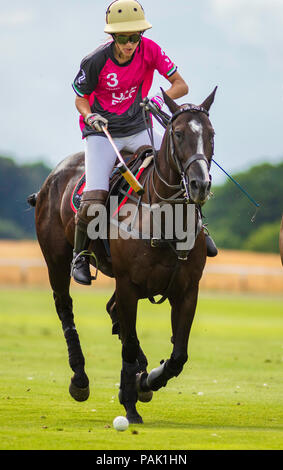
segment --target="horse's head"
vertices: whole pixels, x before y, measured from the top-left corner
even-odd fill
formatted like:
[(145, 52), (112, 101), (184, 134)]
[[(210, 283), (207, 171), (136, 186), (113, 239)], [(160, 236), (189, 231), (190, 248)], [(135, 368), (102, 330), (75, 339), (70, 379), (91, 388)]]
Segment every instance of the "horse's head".
[(209, 196), (211, 185), (211, 179), (209, 171), (213, 154), (214, 140), (214, 130), (209, 119), (209, 110), (213, 102), (217, 87), (214, 90), (202, 104), (198, 106), (189, 104), (179, 106), (163, 92), (165, 102), (172, 114), (171, 120), (168, 126), (168, 136), (170, 148), (170, 163), (172, 168), (180, 174), (184, 174), (187, 176), (189, 193), (191, 201), (197, 204), (204, 204)]

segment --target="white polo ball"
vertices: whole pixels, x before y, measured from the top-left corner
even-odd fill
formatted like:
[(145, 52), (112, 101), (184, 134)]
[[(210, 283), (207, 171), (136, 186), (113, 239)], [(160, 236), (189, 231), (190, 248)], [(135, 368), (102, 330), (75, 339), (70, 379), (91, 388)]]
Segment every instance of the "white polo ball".
[(129, 424), (129, 422), (127, 418), (122, 416), (117, 416), (113, 421), (113, 427), (118, 431), (124, 431), (128, 428)]

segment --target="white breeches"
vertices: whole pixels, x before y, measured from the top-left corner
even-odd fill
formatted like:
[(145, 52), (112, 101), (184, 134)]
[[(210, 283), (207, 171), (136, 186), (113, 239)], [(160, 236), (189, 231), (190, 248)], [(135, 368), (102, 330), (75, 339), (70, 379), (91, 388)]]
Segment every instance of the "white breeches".
[[(117, 157), (115, 151), (106, 137), (106, 136), (89, 135), (85, 140), (85, 163), (86, 183), (84, 191), (98, 190), (109, 190), (109, 179), (112, 173)], [(127, 150), (134, 153), (140, 146), (147, 145), (151, 145), (148, 133), (145, 129), (144, 131), (131, 136), (113, 139), (119, 151), (123, 150)], [(154, 145), (156, 150), (160, 149), (163, 136), (153, 129)]]

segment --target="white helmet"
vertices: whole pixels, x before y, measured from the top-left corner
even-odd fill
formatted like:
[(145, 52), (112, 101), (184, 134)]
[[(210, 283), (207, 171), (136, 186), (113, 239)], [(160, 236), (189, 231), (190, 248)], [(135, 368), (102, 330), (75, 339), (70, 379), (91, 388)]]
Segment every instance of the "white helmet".
[(138, 1), (134, 0), (116, 0), (110, 4), (106, 12), (106, 25), (104, 31), (106, 33), (112, 34), (116, 33), (127, 32), (144, 31), (148, 29), (152, 28), (152, 26), (145, 18), (144, 11), (142, 7)]

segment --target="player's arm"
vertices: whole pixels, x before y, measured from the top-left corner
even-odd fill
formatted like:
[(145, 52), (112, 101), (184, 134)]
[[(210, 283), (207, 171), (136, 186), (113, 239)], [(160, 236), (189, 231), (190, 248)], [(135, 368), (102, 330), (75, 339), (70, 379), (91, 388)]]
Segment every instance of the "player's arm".
[(166, 91), (166, 93), (171, 99), (175, 99), (180, 98), (189, 93), (189, 88), (187, 84), (178, 72), (176, 71), (171, 77), (167, 77), (167, 80), (171, 83), (171, 87)]
[(79, 112), (83, 117), (85, 119), (87, 115), (91, 114), (92, 112), (89, 103), (88, 99), (82, 97), (76, 96), (75, 103), (76, 107)]

